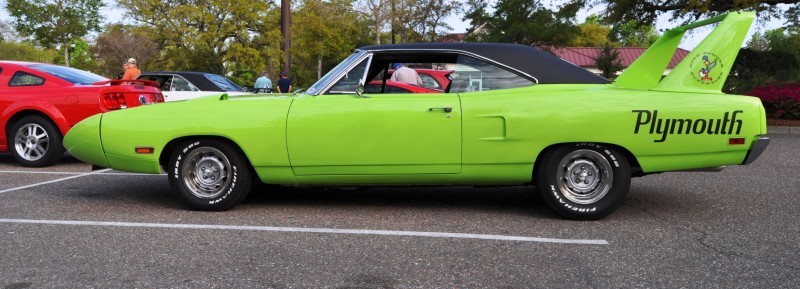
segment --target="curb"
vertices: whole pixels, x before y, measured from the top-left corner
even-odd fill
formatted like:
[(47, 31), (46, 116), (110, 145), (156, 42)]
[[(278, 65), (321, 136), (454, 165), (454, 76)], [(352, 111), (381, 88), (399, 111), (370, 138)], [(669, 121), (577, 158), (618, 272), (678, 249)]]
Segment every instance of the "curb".
[(780, 126), (768, 126), (767, 130), (768, 134), (800, 134), (800, 127)]

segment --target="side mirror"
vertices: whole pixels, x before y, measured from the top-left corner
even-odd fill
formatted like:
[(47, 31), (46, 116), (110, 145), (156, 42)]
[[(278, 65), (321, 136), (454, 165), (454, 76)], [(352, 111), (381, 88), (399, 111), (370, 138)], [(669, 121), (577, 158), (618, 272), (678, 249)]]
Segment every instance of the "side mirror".
[(363, 96), (364, 88), (364, 82), (362, 81), (360, 81), (357, 88), (355, 92), (359, 98), (365, 98), (369, 96)]

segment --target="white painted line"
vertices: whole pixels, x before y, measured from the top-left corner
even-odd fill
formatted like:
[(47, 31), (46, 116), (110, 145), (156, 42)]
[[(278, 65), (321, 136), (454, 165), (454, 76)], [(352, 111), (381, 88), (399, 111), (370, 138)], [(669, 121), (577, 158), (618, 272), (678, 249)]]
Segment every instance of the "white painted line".
[(2, 190), (0, 190), (0, 194), (8, 192), (13, 191), (24, 189), (37, 186), (48, 184), (59, 182), (67, 180), (86, 176), (91, 175), (98, 174), (112, 170), (110, 169), (102, 169), (104, 170), (100, 170), (87, 173), (80, 174), (49, 181), (37, 183), (29, 185), (18, 187)]
[(152, 223), (117, 222), (87, 221), (59, 220), (4, 219), (0, 219), (0, 223), (34, 224), (57, 225), (96, 226), (119, 227), (160, 228), (181, 229), (203, 229), (222, 230), (255, 231), (289, 232), (343, 234), (395, 236), (410, 237), (450, 238), (461, 239), (479, 239), (484, 240), (507, 241), (537, 242), (565, 244), (600, 245), (608, 245), (609, 243), (605, 240), (579, 239), (562, 239), (516, 236), (435, 232), (402, 231), (384, 230), (369, 230), (347, 229), (289, 227), (251, 226), (188, 224)]
[[(11, 173), (24, 174), (42, 174), (71, 175), (75, 175), (86, 174), (79, 172), (67, 172), (45, 171), (0, 171), (0, 173), (6, 173), (13, 174)], [(106, 173), (102, 173), (102, 175), (140, 175), (157, 176), (161, 176), (166, 175), (165, 173), (157, 174), (133, 173), (125, 172), (111, 173), (105, 172), (111, 169), (106, 170), (102, 170)]]

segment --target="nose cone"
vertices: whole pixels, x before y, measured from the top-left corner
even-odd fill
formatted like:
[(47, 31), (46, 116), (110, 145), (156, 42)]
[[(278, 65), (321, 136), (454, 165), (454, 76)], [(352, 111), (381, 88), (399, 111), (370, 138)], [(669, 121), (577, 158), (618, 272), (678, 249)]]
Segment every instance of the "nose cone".
[(63, 142), (65, 149), (72, 155), (78, 159), (85, 162), (102, 167), (109, 167), (102, 145), (100, 137), (100, 130), (102, 114), (98, 114), (83, 120), (71, 128), (65, 136)]

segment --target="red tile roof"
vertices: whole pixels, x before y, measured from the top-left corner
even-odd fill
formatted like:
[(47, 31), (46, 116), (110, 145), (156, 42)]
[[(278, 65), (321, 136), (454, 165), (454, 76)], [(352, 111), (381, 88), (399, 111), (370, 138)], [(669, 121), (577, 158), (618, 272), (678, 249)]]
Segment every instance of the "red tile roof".
[[(599, 56), (603, 48), (595, 47), (563, 47), (561, 48), (552, 48), (551, 50), (560, 58), (581, 67), (597, 67), (595, 58)], [(619, 48), (613, 48), (619, 52), (618, 60), (625, 67), (629, 67), (633, 61), (641, 55), (648, 48), (636, 47), (623, 47)], [(667, 68), (674, 68), (679, 62), (685, 58), (689, 51), (679, 48), (678, 48), (669, 63)]]

